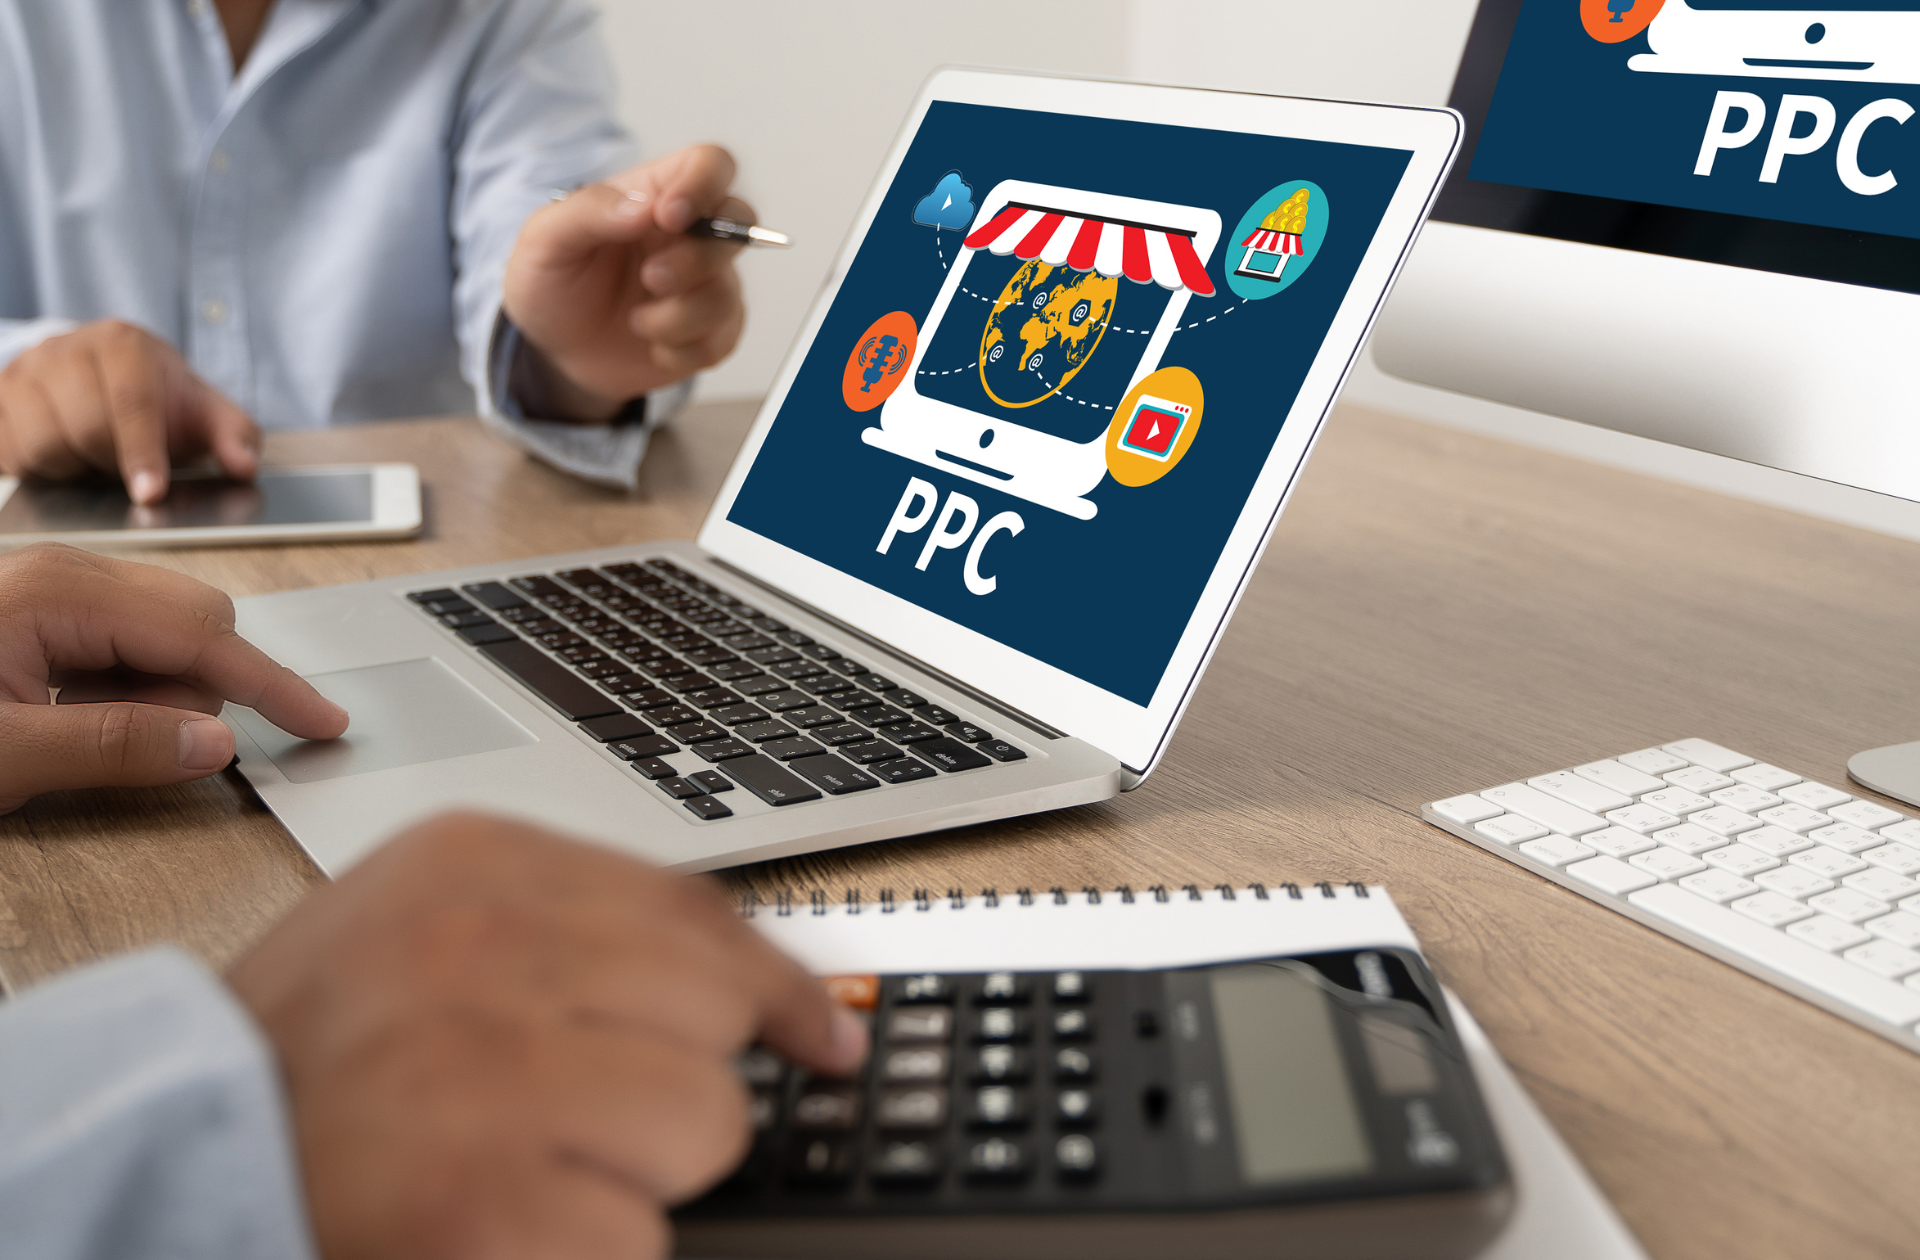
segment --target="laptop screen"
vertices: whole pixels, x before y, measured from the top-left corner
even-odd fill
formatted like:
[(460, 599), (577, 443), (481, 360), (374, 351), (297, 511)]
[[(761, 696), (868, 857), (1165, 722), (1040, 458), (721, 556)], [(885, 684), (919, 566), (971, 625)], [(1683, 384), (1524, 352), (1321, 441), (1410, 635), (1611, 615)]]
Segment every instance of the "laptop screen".
[[(1153, 702), (1286, 424), (1318, 425), (1325, 399), (1301, 417), (1294, 407), (1415, 154), (1409, 149), (933, 99), (927, 106), (775, 410), (724, 520), (1143, 710)], [(996, 691), (959, 661), (932, 661), (957, 677)]]

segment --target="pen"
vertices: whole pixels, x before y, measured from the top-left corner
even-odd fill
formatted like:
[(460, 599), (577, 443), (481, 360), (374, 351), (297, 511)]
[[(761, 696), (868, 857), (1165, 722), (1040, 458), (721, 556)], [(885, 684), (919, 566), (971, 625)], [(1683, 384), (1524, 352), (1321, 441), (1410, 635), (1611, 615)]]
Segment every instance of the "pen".
[(727, 218), (717, 217), (697, 220), (689, 227), (688, 234), (735, 242), (749, 247), (788, 248), (792, 242), (786, 234)]

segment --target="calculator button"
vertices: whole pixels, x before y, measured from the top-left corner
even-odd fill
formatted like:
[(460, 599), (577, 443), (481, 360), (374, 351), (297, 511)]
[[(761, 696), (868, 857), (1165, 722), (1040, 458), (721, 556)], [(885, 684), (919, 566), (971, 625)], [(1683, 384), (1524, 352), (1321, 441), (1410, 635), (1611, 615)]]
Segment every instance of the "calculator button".
[(1070, 1009), (1056, 1012), (1053, 1017), (1053, 1036), (1058, 1040), (1085, 1040), (1091, 1038), (1093, 1031), (1091, 1016), (1083, 1009)]
[(942, 976), (930, 974), (903, 978), (897, 1001), (905, 1002), (945, 1002), (949, 1000), (950, 986), (947, 980)]
[(944, 1087), (924, 1086), (915, 1088), (891, 1089), (882, 1091), (876, 1109), (876, 1123), (884, 1130), (929, 1130), (943, 1128), (948, 1118), (948, 1095)]
[(972, 1073), (973, 1080), (984, 1082), (1019, 1082), (1027, 1079), (1032, 1071), (1027, 1053), (1005, 1044), (983, 1046), (978, 1052)]
[(859, 1010), (872, 1010), (877, 1004), (879, 985), (879, 977), (871, 975), (839, 975), (825, 978), (824, 984), (830, 998), (846, 1006)]
[(1083, 974), (1078, 971), (1065, 971), (1055, 975), (1053, 982), (1053, 995), (1056, 1001), (1084, 1001), (1089, 995), (1089, 986)]
[(968, 1118), (970, 1123), (984, 1127), (1011, 1127), (1024, 1125), (1028, 1118), (1026, 1099), (1022, 1092), (1011, 1087), (995, 1085), (976, 1089), (971, 1102)]
[(943, 1081), (948, 1077), (951, 1062), (949, 1051), (943, 1047), (925, 1047), (890, 1050), (885, 1053), (881, 1066), (881, 1080), (892, 1083)]
[(851, 1085), (814, 1086), (803, 1089), (792, 1105), (792, 1121), (798, 1128), (845, 1130), (855, 1128), (860, 1116), (861, 1099), (857, 1088)]
[(976, 1040), (992, 1042), (1025, 1041), (1031, 1036), (1031, 1023), (1024, 1013), (1008, 1007), (991, 1007), (979, 1012), (975, 1030)]
[(1082, 1179), (1091, 1177), (1098, 1172), (1098, 1157), (1097, 1148), (1092, 1138), (1084, 1134), (1070, 1134), (1060, 1138), (1055, 1146), (1055, 1161), (1061, 1177), (1069, 1179)]
[(1089, 1089), (1071, 1088), (1059, 1091), (1055, 1101), (1055, 1121), (1063, 1127), (1086, 1126), (1096, 1122), (1098, 1109), (1096, 1099)]
[(1023, 1003), (1029, 1000), (1032, 988), (1026, 979), (1011, 972), (995, 972), (984, 977), (976, 1001), (983, 1004), (1004, 1003)]
[(953, 1032), (952, 1008), (945, 1006), (896, 1009), (889, 1011), (886, 1026), (886, 1039), (891, 1042), (946, 1041), (951, 1039)]
[(736, 1071), (747, 1084), (759, 1087), (770, 1087), (778, 1084), (786, 1073), (786, 1063), (777, 1056), (764, 1050), (749, 1050), (736, 1059)]
[(970, 1145), (966, 1155), (966, 1173), (971, 1180), (1023, 1180), (1030, 1172), (1030, 1158), (1023, 1144), (996, 1137)]
[(874, 1159), (870, 1175), (877, 1182), (928, 1182), (938, 1179), (943, 1170), (943, 1162), (939, 1148), (933, 1143), (925, 1141), (889, 1141), (881, 1145)]
[(1056, 1050), (1053, 1062), (1055, 1079), (1063, 1082), (1091, 1080), (1095, 1074), (1095, 1060), (1089, 1051), (1076, 1047), (1067, 1047)]
[(792, 1181), (815, 1184), (827, 1184), (846, 1181), (852, 1177), (857, 1161), (853, 1139), (822, 1136), (804, 1136), (796, 1139), (789, 1148), (786, 1164), (786, 1174)]
[(778, 1101), (772, 1090), (758, 1089), (751, 1092), (749, 1104), (749, 1114), (750, 1126), (755, 1133), (765, 1132), (773, 1127), (778, 1114)]

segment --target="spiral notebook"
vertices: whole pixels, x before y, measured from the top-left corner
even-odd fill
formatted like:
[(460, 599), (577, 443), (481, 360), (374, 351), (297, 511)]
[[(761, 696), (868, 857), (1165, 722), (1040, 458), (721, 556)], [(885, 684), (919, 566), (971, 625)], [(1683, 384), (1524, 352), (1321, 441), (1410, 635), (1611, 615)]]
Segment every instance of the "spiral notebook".
[[(817, 974), (1164, 968), (1372, 947), (1420, 947), (1385, 888), (1357, 883), (1155, 887), (1143, 889), (1052, 888), (934, 894), (931, 890), (868, 899), (856, 890), (748, 900), (742, 909), (761, 933)], [(1513, 1169), (1518, 1193), (1515, 1215), (1482, 1260), (1646, 1260), (1645, 1253), (1517, 1081), (1465, 1007), (1449, 992), (1449, 1002)]]

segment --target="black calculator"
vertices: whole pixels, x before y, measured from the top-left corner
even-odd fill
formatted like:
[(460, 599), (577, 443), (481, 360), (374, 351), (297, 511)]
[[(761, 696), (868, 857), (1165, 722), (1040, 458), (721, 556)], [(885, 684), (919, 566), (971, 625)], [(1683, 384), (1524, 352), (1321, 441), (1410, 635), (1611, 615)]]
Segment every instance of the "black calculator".
[(836, 994), (872, 1015), (874, 1050), (858, 1078), (828, 1079), (798, 1071), (766, 1051), (750, 1051), (738, 1065), (751, 1090), (755, 1139), (745, 1160), (723, 1185), (677, 1212), (678, 1255), (747, 1257), (1074, 1258), (1190, 1257), (1441, 1258), (1474, 1256), (1504, 1224), (1513, 1195), (1497, 1137), (1436, 981), (1415, 952), (1384, 948), (1157, 971), (1013, 972), (835, 977)]

